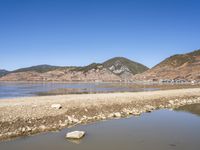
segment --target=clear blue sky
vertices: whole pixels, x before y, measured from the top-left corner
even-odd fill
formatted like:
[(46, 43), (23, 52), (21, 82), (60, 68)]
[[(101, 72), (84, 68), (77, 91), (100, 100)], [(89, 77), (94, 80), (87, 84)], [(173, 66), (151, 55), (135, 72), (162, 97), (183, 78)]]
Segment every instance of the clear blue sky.
[(110, 58), (117, 56), (122, 56), (144, 64), (150, 68), (172, 54), (183, 53), (200, 48), (200, 0), (0, 0), (0, 68), (12, 70), (18, 68), (41, 64), (62, 65), (62, 66), (73, 65), (86, 65), (93, 62), (102, 62)]

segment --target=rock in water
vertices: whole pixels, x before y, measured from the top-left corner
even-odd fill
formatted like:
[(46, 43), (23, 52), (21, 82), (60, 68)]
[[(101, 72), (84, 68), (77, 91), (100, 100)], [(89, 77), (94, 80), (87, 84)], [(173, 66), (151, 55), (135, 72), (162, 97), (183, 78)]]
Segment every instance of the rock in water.
[(66, 134), (66, 138), (69, 139), (81, 139), (85, 134), (85, 132), (83, 131), (72, 131), (74, 132), (70, 132)]
[(57, 109), (61, 109), (62, 108), (61, 104), (52, 104), (51, 107)]

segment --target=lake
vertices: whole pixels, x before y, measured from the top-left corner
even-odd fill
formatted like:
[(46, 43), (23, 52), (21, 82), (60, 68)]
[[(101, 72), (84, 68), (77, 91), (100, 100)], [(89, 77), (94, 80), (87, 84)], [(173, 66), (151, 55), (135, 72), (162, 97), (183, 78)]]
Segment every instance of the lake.
[(11, 82), (0, 82), (0, 98), (10, 98), (17, 97), (34, 96), (41, 92), (44, 93), (39, 95), (46, 95), (50, 94), (51, 96), (51, 93), (46, 93), (44, 92), (53, 91), (59, 89), (72, 89), (79, 90), (79, 92), (93, 93), (98, 92), (131, 92), (144, 91), (148, 91), (159, 90), (156, 88), (148, 88), (142, 87), (138, 88), (132, 88), (124, 86), (124, 84), (115, 84), (115, 86), (109, 87), (110, 83), (29, 83)]
[[(77, 126), (72, 128), (64, 129), (58, 132), (50, 132), (32, 136), (28, 137), (24, 137), (9, 141), (0, 143), (0, 150), (17, 150), (15, 149), (23, 150), (56, 150), (54, 149), (63, 150), (104, 150), (108, 149), (111, 150), (167, 150), (199, 150), (200, 146), (200, 104), (192, 105), (181, 107), (176, 111), (164, 110), (158, 110), (151, 113), (146, 113), (139, 117), (133, 117), (115, 120), (104, 121), (90, 124)], [(78, 141), (70, 141), (65, 138), (65, 134), (70, 131), (74, 131), (75, 130), (83, 130), (87, 132), (86, 136), (82, 140)]]

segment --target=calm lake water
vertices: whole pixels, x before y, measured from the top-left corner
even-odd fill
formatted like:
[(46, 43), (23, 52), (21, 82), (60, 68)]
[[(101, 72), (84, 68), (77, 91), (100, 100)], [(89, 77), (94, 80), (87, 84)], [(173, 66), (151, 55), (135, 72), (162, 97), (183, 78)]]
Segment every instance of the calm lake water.
[(128, 91), (137, 92), (135, 91), (140, 91), (159, 90), (155, 88), (130, 88), (119, 85), (121, 84), (116, 84), (116, 86), (110, 88), (108, 85), (110, 84), (108, 83), (27, 83), (7, 82), (0, 82), (0, 98), (9, 98), (16, 97), (33, 96), (37, 94), (39, 92), (47, 92), (52, 90), (68, 88), (69, 89), (84, 89), (84, 91), (89, 92), (115, 92), (119, 91), (121, 92)]
[[(62, 130), (59, 132), (55, 132), (45, 133), (29, 137), (25, 137), (6, 142), (0, 142), (0, 150), (28, 150), (72, 150), (199, 150), (200, 148), (200, 105), (191, 105), (188, 110), (187, 107), (181, 108), (177, 111), (162, 110), (156, 111), (152, 113), (146, 113), (139, 117), (134, 117), (123, 119), (100, 122), (87, 125), (84, 125)], [(70, 141), (65, 139), (65, 135), (68, 131), (72, 131), (75, 130), (83, 130), (87, 132), (86, 136), (82, 140), (78, 141)], [(196, 110), (191, 112), (192, 108)]]

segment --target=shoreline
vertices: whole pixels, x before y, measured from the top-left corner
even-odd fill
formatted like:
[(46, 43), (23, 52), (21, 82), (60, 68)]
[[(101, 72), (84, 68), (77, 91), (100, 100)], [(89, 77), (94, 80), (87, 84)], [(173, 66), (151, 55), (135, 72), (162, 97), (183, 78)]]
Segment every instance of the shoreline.
[[(148, 112), (159, 109), (171, 109), (179, 107), (184, 105), (191, 104), (200, 103), (200, 88), (181, 89), (158, 91), (139, 92), (131, 93), (133, 92), (116, 93), (84, 94), (63, 95), (51, 96), (46, 96), (38, 97), (40, 96), (19, 98), (3, 99), (0, 100), (0, 140), (6, 140), (17, 137), (31, 135), (42, 132), (58, 130), (64, 128), (74, 126), (80, 124), (84, 124), (97, 121), (132, 116), (139, 116), (141, 113)], [(59, 104), (60, 108), (52, 107), (53, 104)]]
[(48, 80), (50, 81), (42, 80), (19, 80), (21, 81), (17, 80), (1, 80), (0, 78), (0, 83), (31, 83), (29, 84), (34, 83), (32, 84), (37, 83), (60, 83), (67, 84), (65, 83), (70, 84), (77, 83), (78, 85), (78, 83), (82, 84), (80, 83), (86, 84), (84, 83), (100, 84), (98, 83), (102, 84), (106, 83), (111, 84), (137, 84), (141, 85), (145, 84), (150, 85), (155, 84), (160, 85), (200, 85), (199, 83), (196, 83), (192, 84), (190, 81), (182, 83), (161, 83), (157, 81), (140, 80), (125, 82), (127, 81), (119, 81), (121, 80), (113, 81), (97, 81), (99, 82), (95, 81), (85, 80), (76, 81), (68, 80), (70, 81), (60, 80)]

